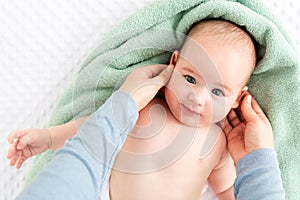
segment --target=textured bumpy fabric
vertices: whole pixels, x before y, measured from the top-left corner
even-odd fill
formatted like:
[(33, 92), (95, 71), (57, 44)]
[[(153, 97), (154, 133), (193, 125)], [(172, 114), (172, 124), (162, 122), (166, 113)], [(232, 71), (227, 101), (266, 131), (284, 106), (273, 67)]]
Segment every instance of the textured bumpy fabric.
[[(299, 77), (299, 61), (295, 47), (284, 29), (277, 19), (261, 1), (255, 0), (243, 0), (237, 1), (231, 0), (159, 0), (149, 5), (128, 18), (110, 31), (86, 59), (72, 81), (59, 100), (53, 112), (49, 125), (55, 125), (67, 122), (75, 118), (89, 114), (96, 110), (111, 94), (133, 68), (155, 63), (167, 63), (173, 50), (180, 48), (184, 40), (184, 36), (193, 24), (207, 18), (220, 18), (228, 20), (245, 27), (257, 42), (258, 52), (258, 62), (248, 86), (250, 91), (257, 100), (270, 120), (273, 128), (276, 148), (283, 180), (284, 187), (286, 191), (287, 199), (300, 199), (299, 188), (300, 183), (299, 166), (300, 135), (299, 110), (300, 106)], [(30, 180), (50, 160), (53, 152), (48, 151), (36, 159), (27, 180)]]

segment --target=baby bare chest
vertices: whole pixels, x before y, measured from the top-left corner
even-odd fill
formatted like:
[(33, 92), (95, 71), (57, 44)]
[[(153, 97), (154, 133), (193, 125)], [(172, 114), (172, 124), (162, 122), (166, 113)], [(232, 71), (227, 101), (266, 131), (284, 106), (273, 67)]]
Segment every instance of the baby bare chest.
[(177, 121), (166, 108), (164, 104), (151, 102), (139, 115), (138, 123), (129, 134), (123, 147), (116, 159), (110, 178), (110, 191), (112, 199), (199, 199), (203, 186), (206, 182), (209, 175), (212, 170), (216, 165), (221, 155), (221, 150), (217, 143), (211, 148), (211, 152), (204, 157), (201, 153), (208, 134), (208, 128), (193, 128), (184, 126)]

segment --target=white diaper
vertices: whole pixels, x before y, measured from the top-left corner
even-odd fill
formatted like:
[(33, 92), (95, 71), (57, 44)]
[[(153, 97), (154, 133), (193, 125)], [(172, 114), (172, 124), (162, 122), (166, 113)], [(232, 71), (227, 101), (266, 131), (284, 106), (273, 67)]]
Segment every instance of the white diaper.
[(100, 197), (100, 200), (110, 200), (109, 189), (109, 181), (107, 181), (106, 185), (104, 187)]

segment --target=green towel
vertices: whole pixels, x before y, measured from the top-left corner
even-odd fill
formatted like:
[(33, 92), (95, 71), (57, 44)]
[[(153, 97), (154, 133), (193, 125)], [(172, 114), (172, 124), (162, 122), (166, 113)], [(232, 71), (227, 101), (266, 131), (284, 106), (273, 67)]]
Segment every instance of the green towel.
[[(300, 181), (299, 173), (300, 157), (300, 141), (299, 104), (300, 100), (299, 85), (299, 61), (295, 46), (278, 20), (264, 4), (258, 0), (231, 1), (227, 0), (160, 0), (152, 3), (129, 17), (110, 31), (98, 45), (96, 49), (88, 56), (59, 100), (53, 112), (49, 125), (55, 125), (64, 123), (76, 118), (92, 113), (106, 100), (129, 72), (134, 68), (155, 63), (168, 63), (172, 51), (180, 47), (185, 39), (181, 34), (186, 34), (193, 24), (205, 18), (220, 18), (228, 20), (245, 27), (253, 36), (258, 44), (258, 51), (259, 61), (248, 86), (250, 91), (258, 101), (270, 120), (273, 128), (276, 148), (282, 174), (283, 181), (287, 199), (300, 199), (299, 189)], [(48, 151), (36, 158), (26, 181), (30, 181), (35, 174), (42, 169), (51, 158), (53, 152)]]

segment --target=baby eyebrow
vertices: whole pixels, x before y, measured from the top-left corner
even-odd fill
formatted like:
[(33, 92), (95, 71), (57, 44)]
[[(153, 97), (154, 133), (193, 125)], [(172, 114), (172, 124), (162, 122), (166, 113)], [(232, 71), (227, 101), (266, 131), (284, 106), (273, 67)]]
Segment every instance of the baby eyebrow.
[(200, 73), (198, 72), (197, 71), (197, 70), (192, 69), (188, 67), (183, 67), (182, 69), (185, 71), (187, 71), (191, 73), (200, 77), (201, 77)]

